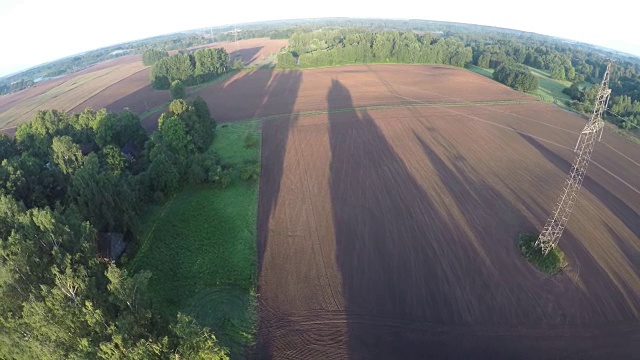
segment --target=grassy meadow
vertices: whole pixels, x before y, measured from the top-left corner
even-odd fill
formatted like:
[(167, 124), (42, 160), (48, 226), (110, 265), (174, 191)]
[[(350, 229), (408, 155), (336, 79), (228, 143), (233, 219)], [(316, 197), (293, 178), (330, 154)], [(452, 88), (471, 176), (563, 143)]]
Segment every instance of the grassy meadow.
[[(152, 209), (145, 215), (136, 235), (140, 242), (138, 251), (126, 266), (133, 271), (150, 270), (153, 275), (149, 283), (149, 289), (154, 301), (166, 316), (173, 317), (179, 312), (193, 316), (199, 323), (210, 326), (221, 343), (230, 349), (232, 357), (240, 357), (242, 351), (253, 344), (256, 327), (255, 303), (256, 267), (256, 218), (258, 194), (258, 181), (244, 182), (236, 176), (227, 188), (203, 187), (187, 188), (177, 194), (162, 205)], [(254, 122), (219, 126), (213, 146), (223, 162), (235, 168), (245, 161), (259, 159), (260, 145), (245, 148), (243, 139), (248, 132), (254, 132), (259, 142), (258, 124)]]

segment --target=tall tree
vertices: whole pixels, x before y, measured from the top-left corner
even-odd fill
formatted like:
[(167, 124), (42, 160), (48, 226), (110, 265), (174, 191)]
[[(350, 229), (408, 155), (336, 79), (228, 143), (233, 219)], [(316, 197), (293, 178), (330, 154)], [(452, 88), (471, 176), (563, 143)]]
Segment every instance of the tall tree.
[(79, 146), (72, 141), (71, 137), (67, 136), (63, 136), (59, 137), (54, 137), (52, 141), (52, 158), (55, 163), (63, 173), (68, 175), (73, 173), (78, 168), (82, 165), (83, 157), (82, 152)]

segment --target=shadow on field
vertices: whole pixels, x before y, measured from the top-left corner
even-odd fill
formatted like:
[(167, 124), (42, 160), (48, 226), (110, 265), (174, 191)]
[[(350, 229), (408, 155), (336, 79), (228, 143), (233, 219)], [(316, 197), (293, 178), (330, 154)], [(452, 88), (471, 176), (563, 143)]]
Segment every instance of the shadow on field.
[[(429, 318), (441, 323), (445, 321), (445, 314), (452, 310), (445, 296), (436, 296), (444, 292), (443, 285), (437, 278), (428, 279), (437, 272), (438, 255), (433, 251), (428, 228), (437, 229), (447, 223), (434, 212), (435, 207), (394, 151), (381, 131), (367, 113), (330, 113), (329, 117), (331, 158), (329, 179), (336, 243), (336, 260), (342, 279), (342, 288), (347, 320), (349, 355), (354, 358), (406, 358), (418, 355), (428, 344), (419, 345), (405, 331), (393, 331), (358, 321), (358, 313), (383, 318)], [(348, 89), (337, 80), (333, 80), (327, 98), (329, 111), (353, 107), (351, 95)], [(429, 290), (424, 289), (426, 283), (430, 283)], [(448, 233), (451, 229), (439, 229)]]
[[(449, 166), (424, 139), (416, 136), (460, 210), (472, 233), (465, 232), (462, 225), (452, 222), (450, 210), (441, 208), (435, 201), (435, 194), (428, 194), (416, 180), (368, 113), (333, 113), (329, 112), (331, 154), (330, 185), (336, 243), (336, 260), (341, 276), (347, 322), (349, 355), (353, 358), (395, 358), (466, 357), (472, 352), (476, 355), (506, 355), (496, 347), (487, 348), (482, 340), (475, 340), (476, 334), (445, 333), (451, 329), (448, 325), (474, 324), (478, 320), (508, 322), (512, 298), (503, 295), (511, 284), (518, 288), (517, 278), (513, 282), (496, 280), (494, 265), (486, 256), (483, 246), (494, 246), (499, 257), (506, 251), (510, 256), (518, 256), (514, 237), (519, 226), (530, 226), (515, 208), (493, 188), (472, 178), (464, 169)], [(349, 90), (338, 81), (334, 80), (327, 96), (329, 110), (353, 107)], [(529, 303), (530, 297), (525, 293), (515, 299), (517, 304)], [(490, 341), (496, 344), (507, 342), (506, 338), (496, 337)], [(503, 234), (505, 221), (514, 234)], [(519, 347), (512, 345), (510, 354), (518, 354)], [(512, 257), (499, 264), (507, 267)], [(492, 222), (486, 223), (487, 218), (493, 218)], [(500, 269), (508, 273), (510, 269)]]
[(231, 64), (238, 58), (240, 58), (242, 62), (246, 65), (253, 61), (257, 55), (264, 46), (256, 47), (236, 50), (229, 53), (229, 57)]
[(170, 101), (171, 97), (168, 90), (154, 90), (150, 83), (144, 87), (139, 89), (134, 92), (129, 94), (126, 96), (114, 101), (105, 107), (108, 110), (112, 112), (118, 112), (122, 111), (126, 108), (128, 108), (133, 112), (139, 115), (145, 112), (153, 109)]
[(209, 106), (212, 116), (220, 123), (239, 121), (271, 115), (291, 114), (296, 100), (301, 80), (301, 73), (293, 71), (276, 71), (269, 69), (260, 69), (253, 71), (243, 71), (224, 81), (214, 83), (195, 92), (193, 96), (201, 96)]
[[(292, 116), (288, 118), (262, 122), (261, 168), (257, 225), (257, 259), (258, 293), (261, 294), (260, 281), (264, 256), (268, 241), (268, 225), (280, 193), (280, 187), (283, 170), (289, 130), (297, 121), (297, 117)], [(283, 114), (292, 113), (301, 81), (301, 71), (280, 71), (276, 72), (268, 71), (272, 75), (267, 83), (263, 84), (264, 96), (260, 98), (251, 98), (246, 106), (252, 106), (256, 114), (262, 112), (266, 108), (277, 107)], [(267, 359), (272, 357), (270, 346), (274, 340), (263, 336), (272, 336), (269, 332), (264, 330), (264, 326), (269, 326), (268, 319), (271, 315), (264, 312), (269, 309), (259, 304), (258, 342), (255, 357)], [(248, 84), (232, 84), (228, 86), (248, 86)], [(266, 69), (253, 73), (267, 73)], [(250, 86), (260, 86), (260, 84), (254, 84)], [(263, 80), (265, 74), (260, 74)]]
[[(607, 258), (614, 255), (605, 253), (600, 247), (588, 248), (582, 240), (576, 238), (567, 231), (563, 234), (561, 248), (576, 261), (575, 267), (584, 281), (584, 289), (589, 295), (590, 301), (594, 302), (594, 307), (599, 309), (614, 308), (622, 318), (636, 318), (632, 308), (639, 310), (638, 304), (640, 298), (638, 289), (632, 289), (633, 279), (640, 276), (640, 254), (637, 249), (638, 244), (634, 245), (630, 244), (628, 239), (624, 239), (610, 224), (602, 222), (593, 226), (604, 226), (610, 235), (613, 254), (618, 253), (623, 257), (612, 264)], [(631, 231), (636, 235), (640, 235), (640, 216), (623, 201), (588, 175), (584, 178), (583, 187), (592, 194)], [(568, 173), (572, 165), (566, 160), (535, 139), (521, 134), (522, 137), (563, 173)], [(579, 195), (577, 206), (579, 206), (583, 195)]]
[[(586, 175), (582, 186), (594, 195), (617, 217), (637, 236), (640, 237), (640, 214), (637, 213), (622, 200), (600, 184), (588, 175)], [(535, 139), (520, 133), (520, 136), (541, 153), (544, 157), (561, 171), (566, 174), (570, 171), (572, 164), (556, 153), (551, 150)]]

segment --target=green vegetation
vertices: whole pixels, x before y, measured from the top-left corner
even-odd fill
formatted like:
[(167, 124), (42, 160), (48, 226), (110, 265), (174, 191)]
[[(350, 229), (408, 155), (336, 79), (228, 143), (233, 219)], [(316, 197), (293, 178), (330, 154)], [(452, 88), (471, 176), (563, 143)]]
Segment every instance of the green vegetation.
[[(571, 109), (568, 105), (572, 101), (571, 97), (567, 95), (567, 90), (571, 83), (567, 81), (562, 81), (551, 79), (548, 72), (530, 67), (528, 67), (530, 71), (538, 80), (539, 87), (533, 93), (545, 101), (553, 103), (565, 109)], [(495, 70), (490, 68), (486, 69), (470, 64), (466, 66), (467, 69), (484, 76), (493, 79), (493, 74)]]
[(507, 62), (500, 65), (493, 73), (493, 77), (496, 81), (500, 82), (517, 90), (525, 92), (534, 92), (538, 87), (538, 80), (525, 66), (518, 64)]
[(521, 234), (518, 240), (518, 244), (521, 251), (525, 258), (543, 272), (549, 274), (554, 274), (559, 272), (565, 265), (565, 255), (557, 246), (550, 251), (546, 256), (542, 254), (541, 249), (534, 247), (537, 240), (537, 236), (532, 234)]
[(567, 103), (571, 101), (571, 98), (562, 91), (571, 86), (571, 82), (552, 79), (550, 75), (547, 71), (537, 69), (529, 67), (531, 73), (539, 80), (539, 88), (535, 93), (542, 99), (546, 101), (555, 103), (563, 107), (567, 107)]
[[(180, 312), (190, 315), (201, 324), (212, 327), (222, 344), (231, 349), (231, 354), (238, 356), (246, 346), (253, 343), (256, 324), (255, 313), (256, 218), (258, 182), (245, 183), (236, 178), (226, 188), (206, 187), (191, 187), (179, 193), (164, 205), (153, 208), (144, 218), (140, 227), (136, 232), (141, 239), (140, 248), (128, 267), (133, 271), (150, 270), (154, 275), (149, 282), (149, 290), (162, 311), (170, 318)], [(213, 149), (225, 166), (234, 169), (259, 158), (259, 146), (245, 147), (242, 138), (251, 133), (259, 142), (259, 135), (256, 122), (225, 125), (218, 129)]]
[(222, 48), (211, 48), (207, 49), (201, 49), (189, 54), (177, 54), (159, 59), (152, 67), (150, 80), (155, 89), (169, 89), (171, 84), (177, 80), (181, 81), (184, 85), (193, 85), (202, 83), (210, 80), (230, 70), (229, 65), (229, 54)]
[[(224, 330), (225, 343), (234, 349), (252, 340), (252, 322), (225, 314), (231, 306), (244, 306), (242, 316), (252, 320), (254, 282), (256, 185), (244, 183), (213, 199), (207, 196), (188, 211), (190, 216), (174, 217), (183, 222), (161, 234), (170, 234), (172, 243), (198, 246), (197, 252), (206, 253), (201, 242), (188, 243), (181, 229), (194, 227), (193, 219), (214, 205), (208, 227), (196, 229), (220, 236), (219, 241), (234, 239), (211, 249), (217, 253), (209, 265), (191, 261), (194, 272), (187, 271), (186, 286), (192, 286), (197, 271), (221, 271), (222, 257), (232, 262), (223, 270), (231, 276), (220, 280), (220, 284), (240, 286), (242, 296), (235, 292), (206, 291), (195, 299), (212, 299), (205, 311), (196, 303), (178, 309), (157, 299), (156, 276), (164, 282), (168, 272), (184, 269), (185, 264), (171, 262), (183, 255), (175, 251), (159, 263), (173, 265), (154, 274), (152, 266), (123, 269), (113, 259), (118, 256), (110, 243), (100, 245), (118, 233), (134, 247), (142, 240), (131, 236), (139, 227), (142, 210), (176, 194), (186, 185), (191, 189), (202, 187), (223, 188), (230, 183), (228, 174), (212, 149), (215, 124), (204, 101), (198, 98), (192, 104), (178, 99), (169, 104), (169, 112), (160, 117), (158, 130), (149, 136), (143, 129), (137, 116), (128, 111), (117, 114), (87, 109), (80, 114), (69, 115), (59, 111), (40, 111), (33, 120), (18, 127), (15, 139), (0, 135), (0, 359), (46, 359), (87, 358), (118, 359), (227, 358), (228, 350), (220, 345), (211, 328)], [(164, 254), (163, 242), (142, 245)], [(229, 210), (238, 204), (245, 204), (246, 212)]]
[(171, 95), (172, 99), (176, 100), (179, 99), (184, 99), (186, 95), (185, 91), (185, 87), (180, 80), (175, 80), (171, 83), (170, 90), (169, 88)]
[(467, 69), (472, 71), (476, 73), (491, 79), (493, 79), (493, 77), (494, 69), (487, 69), (471, 64), (467, 64), (466, 67)]
[(154, 48), (150, 48), (150, 49), (145, 50), (142, 55), (142, 59), (143, 65), (148, 66), (150, 66), (154, 64), (161, 59), (169, 56), (168, 52), (165, 50), (159, 50)]
[(303, 68), (365, 63), (412, 63), (445, 64), (461, 67), (472, 60), (472, 53), (471, 48), (467, 47), (458, 39), (452, 37), (436, 39), (432, 34), (417, 35), (412, 32), (384, 31), (378, 32), (372, 32), (360, 29), (330, 29), (311, 32), (296, 32), (289, 38), (289, 50), (278, 55), (278, 66), (282, 68)]

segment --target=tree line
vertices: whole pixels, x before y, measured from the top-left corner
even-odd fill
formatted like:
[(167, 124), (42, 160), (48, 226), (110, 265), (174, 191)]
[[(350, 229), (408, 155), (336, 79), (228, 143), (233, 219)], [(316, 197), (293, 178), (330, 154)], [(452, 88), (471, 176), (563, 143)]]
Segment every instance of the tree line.
[(20, 79), (11, 83), (0, 84), (0, 95), (3, 95), (19, 91), (25, 89), (34, 85), (35, 84), (33, 80), (29, 79)]
[(188, 54), (180, 53), (170, 56), (161, 58), (155, 62), (152, 68), (150, 78), (152, 84), (155, 89), (169, 89), (172, 83), (177, 80), (184, 85), (193, 85), (208, 81), (228, 71), (229, 69), (229, 55), (223, 48), (209, 48), (207, 49), (200, 49)]
[(523, 64), (537, 69), (549, 71), (551, 77), (558, 80), (567, 80), (573, 84), (562, 91), (573, 99), (568, 105), (578, 111), (588, 113), (592, 112), (598, 87), (591, 84), (599, 84), (611, 58), (618, 58), (613, 67), (610, 76), (610, 87), (612, 91), (610, 110), (626, 119), (611, 118), (609, 119), (621, 127), (632, 129), (640, 124), (640, 108), (633, 103), (640, 102), (640, 61), (636, 58), (622, 57), (615, 54), (603, 54), (586, 45), (572, 44), (549, 40), (540, 36), (518, 35), (508, 36), (502, 35), (491, 35), (465, 34), (460, 36), (473, 50), (473, 63), (480, 67), (498, 69), (502, 64), (511, 63)]
[[(495, 79), (518, 90), (532, 92), (537, 88), (537, 80), (524, 65), (549, 72), (551, 78), (571, 82), (572, 86), (564, 90), (573, 100), (567, 104), (580, 112), (590, 112), (594, 105), (592, 85), (600, 82), (610, 58), (618, 59), (612, 71), (610, 84), (613, 94), (609, 109), (626, 119), (620, 120), (611, 116), (610, 120), (622, 127), (630, 129), (640, 125), (640, 113), (634, 103), (640, 100), (640, 61), (636, 58), (628, 57), (594, 48), (588, 45), (562, 42), (540, 35), (461, 24), (444, 24), (435, 22), (376, 20), (359, 19), (329, 20), (309, 23), (295, 31), (290, 37), (288, 50), (278, 55), (278, 67), (290, 69), (362, 63), (438, 63), (462, 66), (469, 63), (482, 67), (496, 70)], [(374, 31), (370, 29), (392, 28), (391, 24), (400, 27), (433, 31), (421, 34), (405, 31)], [(326, 28), (332, 24), (344, 24), (364, 25), (368, 28)], [(443, 32), (432, 32), (440, 27)]]
[(0, 134), (0, 335), (0, 359), (23, 359), (100, 358), (104, 359), (191, 358), (226, 358), (227, 350), (221, 347), (212, 332), (181, 313), (173, 320), (159, 314), (145, 290), (152, 273), (143, 271), (133, 274), (108, 261), (98, 260), (95, 239), (99, 232), (120, 232), (130, 234), (144, 206), (162, 200), (185, 184), (207, 183), (225, 187), (230, 176), (210, 149), (215, 133), (215, 124), (204, 101), (198, 97), (192, 104), (178, 99), (170, 104), (168, 112), (160, 117), (158, 130), (148, 136), (136, 115), (128, 111), (113, 113), (88, 109), (79, 114), (69, 115), (58, 110), (40, 111), (31, 122), (20, 125), (14, 139)]
[(278, 54), (278, 66), (285, 68), (298, 68), (364, 63), (415, 63), (444, 64), (462, 67), (472, 59), (472, 50), (458, 39), (454, 38), (438, 38), (431, 34), (418, 35), (411, 32), (388, 31), (374, 32), (361, 29), (332, 29), (309, 32), (296, 32), (289, 39), (290, 44), (288, 51)]

